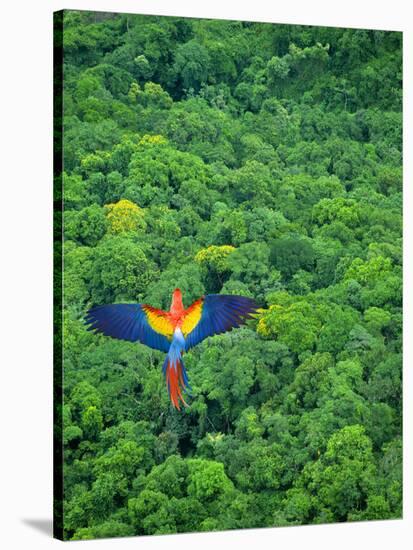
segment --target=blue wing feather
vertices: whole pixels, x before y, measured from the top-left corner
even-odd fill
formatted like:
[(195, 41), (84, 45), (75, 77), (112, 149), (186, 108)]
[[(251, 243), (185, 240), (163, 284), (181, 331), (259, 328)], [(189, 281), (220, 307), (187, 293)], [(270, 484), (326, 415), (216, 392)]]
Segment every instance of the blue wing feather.
[(150, 347), (161, 351), (168, 352), (170, 345), (168, 338), (152, 329), (147, 320), (146, 315), (140, 304), (112, 304), (99, 306), (89, 309), (85, 318), (85, 322), (88, 326), (88, 330), (94, 331), (114, 338), (134, 342), (138, 341)]
[(249, 298), (241, 296), (211, 294), (206, 296), (203, 303), (201, 317), (198, 323), (190, 333), (186, 337), (186, 350), (196, 345), (209, 336), (229, 331), (245, 323), (258, 308), (258, 306), (255, 301)]

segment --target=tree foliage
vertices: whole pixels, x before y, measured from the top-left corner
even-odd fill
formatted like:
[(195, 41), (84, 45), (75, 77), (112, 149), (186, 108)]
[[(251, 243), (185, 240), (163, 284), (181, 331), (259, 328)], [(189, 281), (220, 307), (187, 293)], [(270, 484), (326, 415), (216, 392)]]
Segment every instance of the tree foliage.
[[(401, 517), (402, 484), (401, 417), (402, 174), (401, 169), (401, 33), (363, 30), (67, 11), (64, 23), (65, 96), (64, 125), (64, 367), (65, 539), (80, 539)], [(171, 408), (161, 371), (163, 355), (143, 346), (90, 334), (83, 325), (83, 316), (90, 305), (117, 302), (144, 302), (167, 309), (173, 288), (181, 287), (186, 305), (206, 293), (242, 294), (257, 299), (261, 311), (245, 328), (209, 339), (185, 355), (192, 391), (189, 408), (178, 413)]]

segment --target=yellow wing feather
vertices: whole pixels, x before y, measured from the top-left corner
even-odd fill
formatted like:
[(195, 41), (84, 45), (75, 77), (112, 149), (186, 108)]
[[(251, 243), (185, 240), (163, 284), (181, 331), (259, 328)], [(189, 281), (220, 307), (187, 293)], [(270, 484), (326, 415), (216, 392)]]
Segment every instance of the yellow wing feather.
[(143, 305), (142, 308), (145, 311), (148, 323), (151, 327), (156, 332), (165, 336), (169, 339), (171, 339), (173, 335), (173, 326), (169, 318), (167, 313), (162, 310), (157, 309), (147, 305)]
[(199, 322), (201, 318), (202, 314), (203, 298), (196, 301), (185, 311), (185, 315), (182, 324), (182, 331), (185, 337), (194, 329)]

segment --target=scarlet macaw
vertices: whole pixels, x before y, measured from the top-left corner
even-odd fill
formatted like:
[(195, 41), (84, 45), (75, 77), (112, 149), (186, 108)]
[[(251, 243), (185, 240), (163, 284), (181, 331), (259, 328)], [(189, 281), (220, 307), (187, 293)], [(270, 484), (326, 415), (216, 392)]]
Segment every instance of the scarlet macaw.
[(97, 306), (89, 309), (84, 322), (89, 325), (88, 329), (114, 338), (133, 342), (138, 341), (150, 347), (167, 353), (163, 366), (163, 371), (172, 405), (179, 410), (181, 402), (187, 406), (182, 394), (189, 387), (187, 374), (181, 355), (208, 337), (237, 328), (254, 314), (258, 307), (254, 300), (242, 296), (213, 294), (204, 296), (195, 301), (186, 310), (183, 305), (181, 289), (177, 288), (173, 291), (170, 311), (164, 311), (145, 304), (114, 304)]

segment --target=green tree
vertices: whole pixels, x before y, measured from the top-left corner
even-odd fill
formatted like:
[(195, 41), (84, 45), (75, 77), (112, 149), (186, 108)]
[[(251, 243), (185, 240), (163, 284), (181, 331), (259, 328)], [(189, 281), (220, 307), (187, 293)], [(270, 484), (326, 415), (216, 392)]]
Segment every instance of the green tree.
[(95, 302), (110, 302), (121, 298), (133, 300), (139, 300), (148, 285), (158, 274), (155, 266), (147, 256), (140, 246), (126, 237), (112, 237), (104, 241), (95, 249), (94, 264), (94, 269), (91, 275), (91, 281), (94, 291), (91, 296)]
[(173, 68), (175, 74), (175, 78), (181, 80), (184, 91), (192, 89), (198, 91), (201, 85), (207, 81), (210, 59), (208, 52), (203, 46), (193, 39), (177, 48)]
[[(55, 174), (57, 197), (63, 180), (64, 218), (63, 359), (64, 539), (79, 539), (395, 518), (402, 516), (402, 35), (397, 32), (65, 10), (63, 39), (64, 53), (63, 174)], [(144, 302), (167, 310), (174, 287), (182, 288), (185, 306), (207, 293), (237, 294), (253, 298), (261, 307), (245, 327), (207, 339), (183, 356), (191, 385), (184, 411), (172, 411), (162, 370), (163, 354), (140, 344), (103, 337), (85, 329), (84, 316), (89, 306), (117, 302)]]

